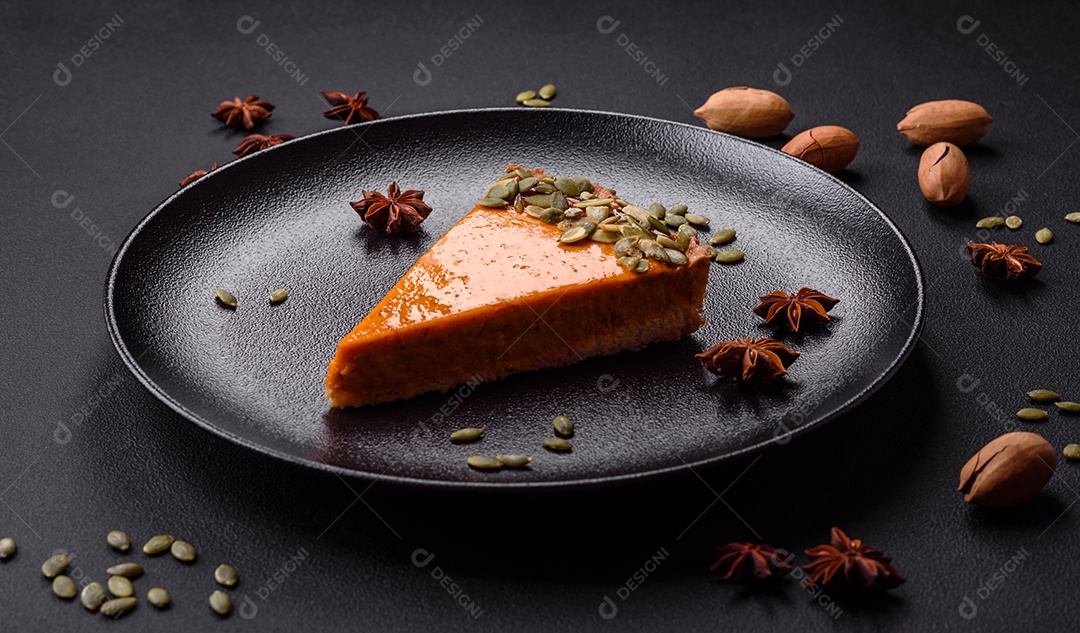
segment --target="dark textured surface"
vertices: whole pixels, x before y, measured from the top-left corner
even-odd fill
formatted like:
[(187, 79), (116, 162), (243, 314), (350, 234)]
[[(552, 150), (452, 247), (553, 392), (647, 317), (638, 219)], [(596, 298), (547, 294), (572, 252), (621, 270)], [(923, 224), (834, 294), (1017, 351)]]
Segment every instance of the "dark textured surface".
[[(972, 3), (628, 3), (523, 5), (501, 2), (364, 5), (315, 2), (289, 10), (204, 2), (180, 7), (93, 3), (7, 6), (1, 39), (3, 94), (0, 158), (5, 226), (0, 236), (4, 307), (0, 530), (19, 539), (20, 552), (0, 567), (0, 628), (18, 631), (104, 628), (130, 630), (293, 630), (307, 628), (381, 630), (1057, 630), (1076, 627), (1078, 473), (1069, 462), (1034, 501), (1010, 512), (986, 512), (965, 506), (954, 490), (961, 465), (983, 443), (1011, 428), (1026, 389), (1051, 386), (1079, 400), (1074, 321), (1080, 237), (1060, 218), (1077, 200), (1078, 56), (1071, 37), (1079, 17), (1071, 4)], [(854, 129), (863, 147), (843, 179), (880, 206), (910, 238), (927, 276), (927, 324), (913, 356), (884, 388), (844, 418), (755, 459), (654, 482), (602, 490), (492, 496), (360, 485), (270, 460), (211, 435), (171, 412), (131, 377), (108, 341), (101, 307), (109, 250), (190, 171), (228, 160), (240, 134), (221, 130), (208, 114), (220, 100), (254, 92), (279, 105), (266, 131), (302, 135), (330, 128), (317, 89), (368, 90), (374, 106), (389, 115), (504, 105), (519, 90), (557, 82), (559, 107), (621, 111), (694, 124), (691, 109), (720, 87), (745, 84), (778, 89), (798, 113), (788, 134), (822, 123)], [(834, 524), (886, 551), (909, 581), (881, 602), (843, 605), (838, 618), (789, 580), (772, 590), (748, 591), (716, 584), (706, 572), (716, 542), (759, 538), (796, 551), (823, 541)], [(108, 623), (54, 597), (36, 570), (48, 553), (66, 547), (95, 579), (115, 559), (102, 539), (119, 527), (139, 541), (166, 530), (196, 543), (202, 556), (190, 569), (168, 560), (150, 560), (138, 593), (159, 584), (174, 593), (173, 609), (160, 614), (143, 605), (123, 621)], [(968, 152), (974, 173), (970, 201), (951, 212), (932, 208), (920, 197), (914, 176), (919, 155), (893, 129), (908, 107), (925, 100), (954, 97), (980, 101), (996, 119), (986, 139)], [(1030, 245), (1046, 265), (1036, 283), (1012, 289), (982, 279), (961, 253), (969, 237)], [(257, 605), (256, 617), (218, 622), (206, 606), (212, 568), (225, 559), (243, 575), (233, 599)], [(1025, 217), (1023, 230), (978, 235), (975, 219), (1007, 208)], [(1034, 427), (1057, 447), (1079, 438), (1073, 421), (1056, 414)], [(70, 58), (117, 12), (125, 23), (76, 68)], [(310, 79), (302, 87), (256, 43), (264, 32)], [(476, 14), (484, 23), (438, 66), (430, 59)], [(796, 69), (792, 57), (837, 14), (844, 20)], [(438, 568), (483, 612), (475, 621), (436, 578)], [(661, 86), (618, 43), (629, 39), (668, 79)], [(618, 590), (657, 553), (666, 557), (623, 601)], [(1021, 85), (977, 42), (992, 41), (1027, 79)], [(236, 32), (236, 19), (255, 10), (262, 24), (248, 36)], [(1058, 235), (1050, 246), (1035, 245), (1033, 232), (1045, 225)], [(957, 31), (957, 19), (974, 11), (980, 22), (969, 34)], [(410, 561), (417, 547), (437, 556), (422, 570)], [(620, 609), (610, 622), (597, 613), (605, 595)], [(73, 70), (66, 87), (52, 82), (59, 61)], [(786, 86), (772, 82), (779, 62), (795, 72)], [(604, 14), (621, 22), (608, 36), (594, 28)], [(432, 70), (430, 84), (412, 82), (420, 61)], [(64, 209), (52, 204), (58, 189), (75, 197)], [(970, 620), (960, 614), (966, 597), (978, 609)]]
[[(922, 281), (912, 252), (891, 222), (854, 191), (805, 163), (759, 145), (694, 127), (635, 117), (571, 111), (511, 109), (452, 113), (381, 121), (295, 141), (214, 173), (171, 198), (142, 224), (122, 247), (107, 287), (107, 316), (123, 354), (143, 380), (179, 411), (214, 432), (291, 461), (382, 480), (495, 488), (607, 483), (700, 466), (782, 443), (842, 413), (882, 384), (911, 350), (924, 311)], [(508, 159), (557, 174), (584, 174), (646, 207), (653, 200), (684, 204), (716, 219), (702, 239), (721, 226), (740, 229), (735, 245), (749, 255), (737, 266), (713, 266), (703, 328), (680, 341), (584, 362), (578, 365), (376, 407), (331, 411), (323, 395), (326, 367), (339, 339), (367, 314), (420, 256), (468, 210)], [(788, 379), (765, 390), (718, 379), (703, 369), (694, 354), (720, 341), (748, 337), (775, 337), (802, 354)], [(417, 235), (384, 236), (365, 228), (347, 202), (390, 181), (425, 190), (435, 213)], [(765, 289), (815, 287), (842, 299), (827, 327), (804, 327), (798, 335), (766, 324), (750, 311)], [(524, 471), (478, 472), (463, 465), (468, 454), (535, 453), (535, 463)], [(539, 448), (557, 412), (579, 422), (573, 453), (554, 455)], [(448, 443), (448, 434), (464, 425), (488, 428), (485, 441), (468, 446)], [(236, 310), (213, 300), (214, 287), (227, 287), (240, 298)], [(270, 306), (267, 291), (282, 286), (293, 289), (289, 301)], [(425, 139), (424, 164), (400, 147)]]

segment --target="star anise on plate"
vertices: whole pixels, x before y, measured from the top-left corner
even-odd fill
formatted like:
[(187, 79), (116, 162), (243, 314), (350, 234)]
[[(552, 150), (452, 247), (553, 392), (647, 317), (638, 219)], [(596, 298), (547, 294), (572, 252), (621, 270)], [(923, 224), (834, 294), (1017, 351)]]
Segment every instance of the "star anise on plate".
[(326, 118), (343, 120), (345, 125), (378, 119), (382, 116), (374, 109), (367, 105), (368, 98), (365, 91), (361, 91), (353, 96), (340, 92), (322, 90), (321, 94), (332, 107), (323, 114)]
[(716, 548), (719, 559), (710, 567), (710, 571), (718, 571), (723, 574), (722, 580), (732, 582), (745, 582), (760, 581), (785, 575), (792, 570), (792, 566), (778, 556), (776, 548), (766, 544), (744, 543), (733, 542)]
[(270, 135), (253, 134), (244, 138), (233, 152), (237, 157), (242, 157), (294, 139), (294, 136), (286, 134)]
[(785, 318), (792, 332), (799, 332), (805, 316), (805, 321), (823, 322), (831, 320), (827, 314), (839, 301), (813, 289), (804, 287), (799, 289), (793, 296), (779, 290), (760, 297), (761, 304), (753, 309), (754, 313), (765, 319), (766, 325), (772, 325)]
[(798, 358), (799, 353), (789, 349), (774, 339), (768, 338), (748, 338), (722, 342), (695, 356), (706, 369), (713, 373), (731, 378), (736, 381), (758, 382), (764, 384), (770, 383), (787, 373), (786, 369)]
[(829, 594), (852, 594), (880, 592), (898, 587), (906, 580), (891, 564), (891, 558), (884, 556), (882, 552), (867, 545), (858, 539), (850, 539), (839, 528), (833, 527), (831, 531), (831, 544), (823, 544), (804, 551), (811, 557), (811, 562), (803, 567), (809, 574), (808, 584), (816, 584)]
[(274, 105), (254, 95), (250, 95), (242, 102), (238, 96), (231, 101), (224, 101), (210, 114), (229, 127), (243, 128), (249, 131), (270, 118)]
[(1034, 277), (1041, 269), (1042, 265), (1039, 261), (1029, 254), (1026, 247), (993, 243), (989, 244), (981, 244), (970, 241), (967, 245), (967, 252), (973, 264), (979, 268), (988, 277), (1010, 281), (1016, 281)]
[(433, 209), (422, 201), (424, 190), (407, 190), (402, 192), (395, 181), (389, 187), (387, 196), (376, 190), (372, 191), (363, 190), (363, 200), (349, 203), (371, 228), (389, 233), (415, 232)]
[(196, 170), (190, 174), (178, 183), (180, 187), (184, 187), (192, 183), (206, 175), (217, 168), (217, 163), (214, 163), (210, 170)]

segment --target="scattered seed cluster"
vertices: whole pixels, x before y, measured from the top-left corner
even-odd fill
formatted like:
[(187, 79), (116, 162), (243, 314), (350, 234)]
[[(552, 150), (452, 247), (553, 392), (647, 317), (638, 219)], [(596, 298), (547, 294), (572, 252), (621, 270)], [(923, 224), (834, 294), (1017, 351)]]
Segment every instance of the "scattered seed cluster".
[[(529, 465), (534, 460), (531, 456), (520, 454), (499, 454), (494, 458), (483, 455), (474, 455), (467, 458), (467, 465), (479, 470), (497, 470), (504, 467), (511, 468), (521, 468)], [(565, 415), (558, 415), (553, 418), (552, 423), (556, 436), (544, 438), (543, 443), (544, 447), (552, 451), (565, 452), (572, 450), (572, 443), (565, 438), (574, 436), (575, 430), (575, 423)], [(485, 429), (481, 427), (465, 427), (450, 434), (451, 441), (457, 443), (468, 443), (477, 441), (482, 438)]]
[(549, 107), (552, 99), (556, 96), (557, 92), (556, 86), (552, 84), (546, 84), (537, 91), (529, 90), (519, 93), (516, 98), (517, 102), (528, 107)]
[[(1059, 393), (1046, 389), (1034, 389), (1026, 394), (1031, 401), (1046, 405), (1052, 403), (1059, 411), (1070, 414), (1080, 413), (1080, 402), (1062, 401)], [(1035, 407), (1025, 407), (1016, 412), (1016, 417), (1022, 420), (1032, 422), (1044, 420), (1050, 415), (1047, 410)], [(1063, 451), (1063, 456), (1070, 460), (1080, 460), (1080, 444), (1068, 444)]]
[[(72, 600), (78, 595), (83, 606), (90, 612), (99, 612), (105, 616), (118, 617), (134, 609), (138, 602), (133, 580), (144, 575), (145, 569), (137, 562), (124, 562), (110, 566), (105, 571), (108, 576), (105, 586), (98, 582), (88, 582), (80, 592), (74, 580), (66, 574), (70, 559), (64, 554), (57, 554), (43, 561), (40, 568), (42, 575), (51, 581), (51, 589), (56, 596), (64, 600)], [(179, 561), (185, 563), (193, 562), (197, 557), (196, 549), (189, 543), (175, 539), (169, 535), (158, 535), (149, 539), (141, 549), (146, 556), (158, 556), (168, 552)], [(229, 615), (232, 607), (231, 600), (227, 594), (216, 589), (209, 597), (210, 608), (222, 617)], [(238, 582), (238, 574), (234, 567), (222, 564), (214, 570), (214, 579), (219, 585), (231, 588)], [(156, 608), (163, 609), (171, 605), (171, 596), (167, 590), (154, 586), (146, 592), (147, 601)], [(131, 548), (131, 539), (122, 531), (108, 532), (106, 542), (114, 551), (127, 553)], [(0, 560), (7, 560), (16, 554), (16, 543), (11, 537), (0, 539)]]
[[(985, 229), (992, 229), (997, 228), (1003, 225), (1012, 230), (1017, 230), (1023, 226), (1023, 219), (1015, 215), (1011, 215), (1005, 218), (998, 216), (990, 216), (980, 219), (976, 224), (976, 228)], [(1049, 227), (1043, 227), (1035, 232), (1035, 239), (1040, 244), (1045, 245), (1051, 242), (1054, 238), (1054, 233)], [(1074, 223), (1080, 223), (1080, 212), (1072, 212), (1065, 215), (1064, 218), (1067, 222)]]

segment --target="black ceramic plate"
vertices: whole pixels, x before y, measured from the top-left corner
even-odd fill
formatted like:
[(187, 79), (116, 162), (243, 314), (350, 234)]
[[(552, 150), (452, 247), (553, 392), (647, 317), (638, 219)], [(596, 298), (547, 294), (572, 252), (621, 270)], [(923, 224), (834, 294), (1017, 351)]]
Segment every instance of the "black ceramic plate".
[[(166, 200), (133, 230), (115, 259), (107, 284), (107, 317), (111, 334), (124, 361), (150, 390), (186, 418), (232, 441), (285, 460), (356, 476), (423, 485), (525, 487), (609, 484), (723, 460), (761, 449), (838, 416), (874, 391), (896, 370), (913, 345), (923, 314), (923, 285), (914, 254), (897, 229), (881, 211), (848, 186), (801, 161), (757, 144), (697, 127), (646, 118), (584, 111), (493, 109), (405, 117), (328, 131), (272, 148), (219, 169)], [(633, 202), (683, 203), (713, 219), (711, 230), (736, 228), (744, 263), (712, 267), (704, 328), (680, 341), (582, 362), (566, 368), (517, 375), (496, 383), (369, 408), (333, 411), (323, 398), (323, 379), (336, 344), (381, 298), (424, 251), (463, 215), (509, 162), (544, 168), (551, 173), (586, 176)], [(775, 335), (802, 354), (783, 384), (767, 389), (748, 388), (706, 373), (692, 355), (723, 339)], [(387, 236), (370, 231), (347, 204), (365, 189), (385, 189), (391, 181), (422, 190), (434, 210), (418, 234)], [(828, 325), (795, 336), (766, 326), (750, 310), (764, 293), (808, 286), (842, 299)], [(465, 465), (468, 455), (517, 452), (536, 457), (528, 469), (478, 473)], [(554, 454), (541, 447), (554, 414), (567, 414), (579, 424), (572, 454)], [(447, 435), (464, 426), (485, 426), (487, 435), (476, 445), (452, 445)], [(217, 287), (231, 289), (240, 300), (234, 312), (213, 299)], [(287, 302), (270, 306), (267, 294), (280, 286), (290, 290)]]

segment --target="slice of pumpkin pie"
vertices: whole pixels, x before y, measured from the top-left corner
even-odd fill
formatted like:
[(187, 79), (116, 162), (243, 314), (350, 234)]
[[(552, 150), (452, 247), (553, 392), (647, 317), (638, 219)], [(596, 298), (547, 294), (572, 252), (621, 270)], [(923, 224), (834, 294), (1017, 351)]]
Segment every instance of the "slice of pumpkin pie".
[(475, 207), (430, 248), (360, 323), (340, 341), (326, 377), (326, 394), (333, 407), (361, 406), (403, 399), (464, 384), (491, 381), (519, 372), (559, 367), (590, 357), (638, 349), (650, 343), (677, 339), (698, 329), (704, 322), (701, 314), (710, 268), (710, 249), (700, 244), (690, 227), (675, 233), (650, 219), (644, 209), (631, 205), (622, 206), (609, 191), (584, 179), (550, 178), (540, 170), (524, 170), (512, 164)]

